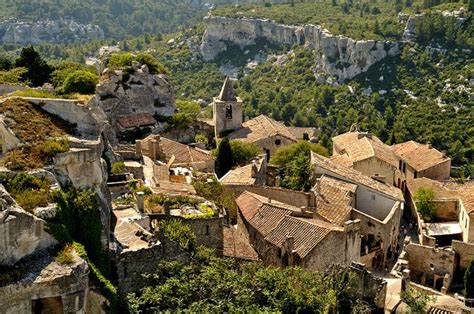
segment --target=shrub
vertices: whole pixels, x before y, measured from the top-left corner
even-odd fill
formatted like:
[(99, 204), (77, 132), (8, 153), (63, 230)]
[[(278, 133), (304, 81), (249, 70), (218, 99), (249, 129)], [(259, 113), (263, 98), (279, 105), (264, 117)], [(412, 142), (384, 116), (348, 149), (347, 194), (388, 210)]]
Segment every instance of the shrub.
[(435, 218), (436, 214), (436, 209), (433, 203), (434, 195), (433, 189), (425, 188), (418, 188), (415, 193), (414, 198), (416, 202), (418, 212), (419, 212), (426, 221), (431, 221)]
[(133, 60), (133, 55), (130, 53), (117, 53), (111, 55), (108, 62), (108, 67), (115, 68), (122, 68), (127, 66), (131, 66), (131, 64)]
[(166, 69), (162, 64), (158, 62), (156, 58), (152, 55), (149, 53), (144, 52), (137, 54), (136, 59), (139, 62), (147, 65), (151, 74), (167, 74), (168, 72)]
[(432, 297), (427, 294), (423, 291), (419, 291), (412, 288), (409, 288), (408, 290), (400, 293), (401, 299), (407, 304), (410, 309), (411, 314), (412, 313), (426, 313), (428, 302), (432, 301)]
[(68, 94), (73, 93), (90, 94), (94, 94), (96, 86), (100, 78), (97, 75), (87, 71), (82, 70), (78, 70), (69, 74), (65, 80), (62, 86), (62, 92)]
[(49, 190), (51, 183), (47, 179), (43, 179), (21, 172), (16, 174), (14, 178), (6, 182), (5, 186), (7, 190), (22, 208), (30, 212), (34, 209), (40, 206), (47, 206), (49, 202), (50, 196)]
[(69, 149), (69, 143), (67, 138), (63, 138), (61, 139), (50, 139), (40, 143), (36, 146), (36, 149), (38, 153), (38, 155), (42, 160), (46, 161), (50, 159), (57, 154), (67, 152)]
[(38, 207), (43, 207), (49, 205), (49, 200), (48, 191), (40, 190), (25, 190), (12, 194), (12, 195), (20, 206), (27, 211), (32, 212), (32, 210)]
[(23, 67), (17, 67), (19, 68), (14, 68), (10, 70), (0, 70), (0, 84), (19, 84), (21, 80), (22, 76), (23, 76), (27, 73), (27, 69)]
[(257, 156), (260, 151), (258, 147), (252, 143), (247, 143), (240, 141), (230, 141), (230, 145), (232, 154), (233, 166), (237, 165), (241, 166), (247, 164), (249, 160)]
[(58, 253), (55, 258), (55, 261), (60, 264), (69, 265), (74, 263), (74, 253), (73, 251), (74, 247), (70, 244), (66, 244), (62, 250), (58, 252)]
[(112, 174), (117, 174), (124, 173), (125, 171), (125, 166), (124, 162), (120, 161), (121, 162), (116, 162), (112, 164), (111, 169)]
[(466, 298), (474, 298), (474, 260), (472, 260), (468, 266), (465, 272), (464, 279), (465, 294)]
[(165, 236), (177, 242), (183, 250), (185, 250), (189, 252), (193, 252), (195, 248), (195, 243), (196, 237), (195, 235), (189, 226), (185, 225), (177, 219), (172, 219), (166, 220), (161, 221), (159, 226), (163, 229)]

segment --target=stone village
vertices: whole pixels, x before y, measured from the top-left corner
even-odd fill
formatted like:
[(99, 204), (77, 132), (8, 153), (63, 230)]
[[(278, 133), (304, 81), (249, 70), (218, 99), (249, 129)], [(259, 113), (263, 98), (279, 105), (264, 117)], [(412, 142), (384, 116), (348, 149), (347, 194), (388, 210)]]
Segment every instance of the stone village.
[[(247, 120), (243, 119), (243, 101), (235, 94), (231, 79), (226, 79), (219, 95), (213, 99), (213, 120), (197, 119), (185, 131), (165, 130), (160, 118), (172, 116), (176, 109), (173, 87), (165, 74), (151, 74), (146, 64), (134, 63), (133, 74), (105, 68), (95, 95), (88, 103), (74, 100), (4, 97), (0, 100), (4, 108), (0, 116), (0, 136), (3, 156), (27, 144), (22, 138), (25, 131), (38, 132), (42, 121), (56, 121), (61, 134), (68, 139), (69, 150), (57, 154), (43, 167), (29, 171), (28, 175), (48, 182), (48, 190), (71, 185), (76, 188), (89, 188), (95, 193), (100, 208), (101, 242), (109, 251), (115, 270), (118, 293), (122, 296), (142, 288), (145, 282), (142, 275), (153, 274), (163, 260), (190, 260), (189, 254), (163, 232), (160, 222), (175, 219), (190, 227), (196, 236), (196, 243), (214, 249), (218, 255), (243, 261), (257, 261), (278, 267), (299, 266), (309, 271), (322, 271), (334, 264), (346, 265), (355, 275), (359, 284), (358, 293), (378, 310), (388, 313), (403, 312), (406, 306), (398, 294), (412, 287), (435, 296), (429, 313), (470, 313), (469, 302), (457, 293), (462, 290), (462, 275), (474, 256), (474, 182), (469, 180), (450, 180), (451, 159), (428, 143), (409, 142), (388, 146), (366, 130), (360, 130), (357, 125), (332, 139), (333, 149), (330, 158), (311, 152), (311, 187), (307, 192), (281, 188), (277, 167), (269, 162), (279, 149), (302, 141), (317, 142), (318, 129), (289, 127), (264, 115)], [(107, 306), (105, 298), (89, 281), (90, 268), (84, 258), (77, 251), (71, 264), (60, 264), (52, 257), (57, 240), (48, 231), (46, 220), (55, 212), (57, 204), (24, 209), (7, 186), (18, 173), (7, 163), (1, 170), (0, 203), (0, 269), (10, 270), (13, 275), (0, 276), (0, 313), (102, 313)], [(194, 143), (196, 133), (203, 134), (211, 140), (225, 134), (229, 140), (250, 143), (258, 147), (260, 154), (245, 165), (233, 168), (220, 178), (215, 175), (215, 158), (203, 143)], [(235, 212), (199, 196), (194, 182), (219, 184), (231, 198)], [(425, 217), (418, 208), (421, 204), (414, 195), (422, 188), (433, 191), (435, 216)], [(35, 125), (11, 115), (19, 105), (21, 114), (34, 116)], [(112, 165), (121, 165), (119, 171), (111, 171)]]

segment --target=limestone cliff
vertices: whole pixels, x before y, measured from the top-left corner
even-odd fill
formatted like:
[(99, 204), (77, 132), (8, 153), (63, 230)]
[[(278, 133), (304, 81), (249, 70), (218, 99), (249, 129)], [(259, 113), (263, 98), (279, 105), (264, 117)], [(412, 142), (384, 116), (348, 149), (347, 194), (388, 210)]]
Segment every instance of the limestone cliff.
[(393, 56), (399, 54), (399, 44), (390, 42), (369, 40), (356, 40), (340, 35), (334, 35), (320, 26), (312, 25), (297, 26), (280, 24), (270, 20), (243, 18), (231, 18), (215, 16), (209, 16), (205, 18), (207, 29), (202, 39), (201, 48), (201, 53), (205, 61), (214, 60), (219, 54), (226, 51), (230, 45), (236, 45), (243, 49), (248, 46), (255, 45), (262, 41), (266, 41), (272, 44), (291, 47), (297, 45), (305, 45), (320, 52), (320, 57), (316, 61), (317, 69), (329, 75), (336, 77), (341, 81), (352, 78), (368, 70), (372, 65), (388, 56)]
[(0, 265), (12, 265), (24, 257), (29, 255), (38, 250), (44, 249), (57, 243), (55, 239), (45, 231), (45, 224), (44, 220), (38, 218), (22, 209), (8, 193), (2, 185), (0, 185)]
[(95, 141), (74, 139), (70, 137), (69, 140), (70, 150), (65, 153), (58, 154), (53, 158), (54, 164), (54, 172), (59, 181), (63, 186), (70, 182), (76, 188), (90, 188), (95, 192), (98, 198), (101, 212), (101, 217), (103, 228), (103, 233), (102, 240), (104, 245), (108, 244), (110, 227), (111, 207), (111, 198), (107, 183), (108, 178), (106, 162), (102, 157), (107, 145), (101, 137)]
[(54, 43), (65, 42), (69, 40), (81, 40), (85, 41), (99, 38), (100, 39), (105, 38), (103, 30), (97, 25), (85, 24), (81, 24), (71, 20), (61, 20), (57, 21), (47, 20), (32, 22), (19, 21), (11, 18), (4, 20), (0, 20), (0, 42), (16, 44), (39, 44), (45, 42), (52, 42)]

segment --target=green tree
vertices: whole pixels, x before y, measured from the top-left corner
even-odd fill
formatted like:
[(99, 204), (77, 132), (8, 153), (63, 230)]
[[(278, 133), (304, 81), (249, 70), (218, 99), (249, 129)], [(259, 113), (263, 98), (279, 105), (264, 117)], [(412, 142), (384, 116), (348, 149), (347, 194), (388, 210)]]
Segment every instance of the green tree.
[(279, 169), (279, 173), (281, 177), (281, 181), (280, 186), (287, 189), (308, 191), (311, 187), (311, 171), (310, 158), (304, 154), (299, 154), (286, 164)]
[(23, 79), (24, 81), (28, 81), (34, 86), (40, 86), (47, 82), (49, 82), (52, 69), (32, 46), (30, 46), (22, 49), (20, 56), (16, 59), (15, 64), (16, 67), (23, 67), (27, 69), (27, 72), (24, 74)]
[(232, 166), (238, 165), (241, 166), (247, 164), (249, 160), (257, 156), (260, 151), (258, 147), (251, 143), (247, 143), (240, 141), (230, 141), (230, 145), (232, 154), (232, 162), (233, 160)]
[(403, 301), (407, 304), (410, 310), (409, 312), (414, 314), (425, 313), (427, 312), (427, 308), (428, 304), (432, 301), (432, 297), (423, 291), (419, 291), (410, 287), (407, 291), (401, 292), (400, 296)]
[(232, 152), (230, 144), (228, 137), (224, 137), (219, 144), (218, 148), (217, 149), (217, 156), (215, 164), (216, 172), (216, 173), (219, 178), (226, 174), (231, 169), (234, 162), (232, 156)]
[(472, 260), (468, 266), (465, 272), (464, 276), (464, 280), (465, 296), (468, 298), (474, 298), (474, 260)]
[(194, 117), (196, 117), (200, 114), (201, 110), (199, 103), (192, 101), (180, 99), (176, 99), (176, 105), (180, 112), (188, 114)]
[(432, 221), (436, 214), (436, 209), (433, 202), (434, 198), (434, 192), (430, 188), (421, 188), (417, 189), (415, 193), (414, 198), (416, 202), (417, 209), (426, 221)]
[(62, 91), (67, 94), (71, 93), (90, 94), (94, 94), (96, 86), (99, 80), (99, 77), (93, 73), (81, 70), (77, 70), (67, 76), (62, 87)]

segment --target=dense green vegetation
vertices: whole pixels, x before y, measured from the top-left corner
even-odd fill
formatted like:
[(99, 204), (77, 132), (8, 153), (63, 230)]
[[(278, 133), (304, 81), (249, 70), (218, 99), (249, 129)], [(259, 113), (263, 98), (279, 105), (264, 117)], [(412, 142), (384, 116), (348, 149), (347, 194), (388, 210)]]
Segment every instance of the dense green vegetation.
[(415, 202), (416, 200), (417, 209), (422, 216), (424, 220), (428, 222), (432, 221), (436, 216), (436, 208), (433, 203), (434, 197), (434, 193), (432, 189), (426, 188), (420, 188), (415, 192), (414, 196)]
[(287, 189), (308, 191), (311, 187), (311, 177), (312, 171), (310, 163), (310, 153), (312, 151), (324, 156), (328, 156), (327, 150), (319, 144), (312, 144), (304, 140), (289, 146), (280, 148), (275, 155), (271, 158), (270, 162), (279, 166), (278, 171), (281, 179), (280, 186)]
[(11, 179), (5, 179), (3, 183), (6, 189), (19, 205), (24, 209), (30, 212), (32, 212), (34, 208), (47, 206), (51, 199), (50, 191), (51, 183), (48, 179), (36, 177), (23, 172), (19, 172)]
[[(153, 282), (138, 293), (129, 295), (129, 312), (134, 313), (175, 311), (216, 313), (229, 312), (272, 312), (295, 313), (327, 313), (348, 312), (358, 313), (370, 311), (370, 306), (352, 296), (353, 278), (346, 269), (335, 268), (326, 274), (308, 272), (298, 268), (289, 267), (284, 269), (268, 267), (255, 263), (238, 263), (234, 260), (216, 257), (211, 251), (202, 247), (190, 250), (193, 258), (191, 264), (184, 264), (178, 261), (162, 263), (158, 275), (151, 278)], [(174, 226), (180, 231), (183, 227)]]
[[(242, 17), (267, 18), (281, 23), (294, 25), (309, 24), (321, 25), (335, 34), (343, 34), (355, 39), (381, 39), (400, 40), (405, 24), (398, 21), (398, 13), (401, 12), (413, 14), (422, 12), (428, 5), (421, 0), (405, 0), (386, 1), (376, 0), (371, 1), (357, 0), (324, 0), (315, 2), (303, 1), (289, 1), (283, 4), (267, 5), (245, 5), (234, 7), (230, 6), (218, 7), (212, 14), (217, 15), (235, 17)], [(449, 2), (449, 9), (459, 8), (463, 6), (467, 9), (469, 2), (433, 1), (431, 5)]]
[(474, 298), (474, 260), (472, 260), (468, 266), (468, 267), (465, 272), (464, 278), (464, 282), (465, 294), (466, 298)]

